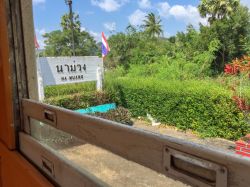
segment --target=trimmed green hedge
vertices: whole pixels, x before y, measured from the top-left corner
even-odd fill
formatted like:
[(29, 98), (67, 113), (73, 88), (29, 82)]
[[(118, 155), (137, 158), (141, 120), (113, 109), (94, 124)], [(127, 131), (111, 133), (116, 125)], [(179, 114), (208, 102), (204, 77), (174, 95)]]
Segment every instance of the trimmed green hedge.
[(197, 132), (204, 137), (219, 137), (234, 140), (250, 132), (250, 128), (246, 121), (244, 115), (236, 106), (232, 99), (231, 91), (225, 89), (212, 81), (203, 81), (199, 80), (195, 81), (161, 81), (153, 79), (117, 78), (119, 79), (108, 80), (105, 84), (111, 96), (116, 102), (124, 107), (129, 109), (134, 117), (144, 116), (148, 113), (161, 122), (167, 124), (172, 125), (184, 130), (191, 129)]
[(71, 110), (75, 110), (85, 108), (92, 106), (99, 105), (110, 102), (110, 97), (104, 92), (88, 91), (84, 91), (86, 92), (81, 91), (81, 92), (69, 95), (64, 95), (53, 97), (52, 96), (49, 98), (45, 99), (45, 103), (61, 107), (66, 108)]
[(53, 97), (69, 95), (79, 93), (84, 91), (87, 92), (94, 91), (96, 90), (96, 86), (95, 82), (84, 82), (86, 83), (81, 83), (69, 84), (49, 86), (45, 87), (45, 98), (48, 98), (46, 99)]

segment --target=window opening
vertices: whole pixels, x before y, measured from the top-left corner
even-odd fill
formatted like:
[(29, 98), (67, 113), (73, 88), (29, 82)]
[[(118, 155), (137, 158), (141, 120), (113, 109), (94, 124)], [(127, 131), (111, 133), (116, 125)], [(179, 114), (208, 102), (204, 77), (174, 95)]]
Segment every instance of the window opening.
[[(122, 24), (117, 13), (109, 14), (100, 1), (87, 1), (83, 3), (79, 1), (68, 0), (60, 3), (44, 1), (33, 1), (33, 6), (35, 29), (35, 45), (36, 51), (37, 81), (40, 104), (30, 100), (23, 100), (25, 119), (25, 131), (44, 144), (55, 146), (50, 141), (63, 139), (62, 145), (66, 146), (65, 150), (72, 149), (72, 160), (78, 156), (76, 148), (86, 144), (81, 141), (88, 139), (92, 143), (113, 152), (120, 153), (118, 148), (111, 142), (100, 143), (93, 140), (105, 141), (105, 137), (96, 137), (95, 128), (88, 131), (90, 135), (82, 134), (80, 130), (87, 128), (84, 120), (90, 120), (91, 124), (100, 125), (104, 132), (115, 130), (114, 139), (121, 141), (117, 136), (122, 128), (128, 139), (131, 134), (140, 139), (145, 136), (148, 141), (156, 140), (157, 154), (162, 157), (165, 153), (165, 147), (170, 145), (170, 150), (184, 152), (190, 156), (192, 161), (201, 156), (203, 160), (210, 161), (221, 169), (215, 170), (200, 168), (199, 164), (195, 168), (203, 169), (209, 176), (198, 176), (207, 184), (226, 186), (228, 181), (220, 183), (221, 179), (231, 172), (233, 166), (239, 172), (241, 167), (235, 163), (247, 163), (249, 154), (243, 150), (248, 150), (249, 116), (249, 62), (248, 38), (236, 43), (231, 46), (245, 46), (234, 51), (228, 48), (229, 44), (221, 38), (227, 36), (230, 41), (240, 36), (216, 33), (217, 28), (234, 24), (230, 18), (239, 16), (244, 20), (249, 20), (249, 11), (244, 4), (229, 4), (234, 11), (225, 15), (217, 17), (210, 13), (204, 3), (197, 5), (180, 5), (186, 11), (192, 7), (197, 14), (200, 25), (186, 25), (186, 29), (174, 32), (171, 36), (162, 34), (169, 20), (162, 11), (165, 6), (173, 11), (177, 6), (159, 1), (158, 6), (148, 3), (155, 9), (143, 9), (141, 0), (138, 5), (133, 2), (117, 1), (117, 8), (125, 7), (120, 11), (126, 11), (126, 7), (133, 6), (141, 7), (127, 18), (128, 25), (120, 28), (117, 23)], [(183, 165), (191, 166), (178, 157), (169, 155), (170, 165), (183, 173), (190, 172), (183, 169)], [(43, 168), (53, 176), (53, 165), (48, 159), (44, 158), (41, 163)], [(221, 151), (235, 164), (230, 165), (221, 159)], [(66, 126), (61, 119), (66, 120), (59, 111), (73, 118)], [(197, 178), (197, 172), (191, 173), (190, 178), (184, 178), (192, 183), (197, 183), (192, 178)], [(139, 27), (134, 23), (136, 14), (140, 14), (142, 18)], [(116, 19), (116, 22), (101, 24), (106, 16), (110, 19)], [(124, 125), (115, 127), (115, 123), (97, 119), (102, 118), (115, 121)], [(37, 106), (37, 115), (24, 106)], [(123, 150), (120, 155), (130, 160), (130, 153)], [(136, 158), (132, 156), (132, 160), (144, 164), (143, 156)], [(195, 148), (192, 154), (186, 149), (194, 142)], [(97, 22), (99, 26), (97, 35), (91, 30)], [(72, 110), (68, 111), (42, 104), (44, 103)], [(242, 28), (243, 36), (248, 36), (247, 29), (240, 27), (235, 30)], [(218, 178), (217, 172), (224, 170), (224, 175)], [(134, 142), (138, 149), (142, 147), (141, 142)], [(200, 155), (199, 149), (205, 151), (206, 155)], [(242, 138), (236, 145), (235, 140)], [(95, 15), (101, 15), (99, 21)], [(214, 155), (210, 160), (207, 155)], [(75, 119), (83, 120), (76, 123)], [(79, 140), (72, 135), (78, 135)], [(207, 145), (207, 152), (203, 149)], [(170, 173), (165, 167), (165, 172)], [(237, 174), (236, 180), (240, 180)]]

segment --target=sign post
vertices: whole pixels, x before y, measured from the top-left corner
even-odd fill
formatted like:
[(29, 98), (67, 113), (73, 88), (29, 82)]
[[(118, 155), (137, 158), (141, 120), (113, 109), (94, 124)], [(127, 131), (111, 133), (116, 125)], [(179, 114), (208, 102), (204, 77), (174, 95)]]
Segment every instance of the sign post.
[[(38, 62), (37, 64), (37, 74), (38, 88), (39, 97), (39, 101), (43, 101), (44, 99), (44, 89), (43, 80), (41, 72), (40, 64)], [(39, 59), (38, 57), (37, 59)]]
[(97, 71), (97, 80), (96, 87), (97, 91), (102, 91), (103, 81), (103, 73), (102, 68), (98, 66)]

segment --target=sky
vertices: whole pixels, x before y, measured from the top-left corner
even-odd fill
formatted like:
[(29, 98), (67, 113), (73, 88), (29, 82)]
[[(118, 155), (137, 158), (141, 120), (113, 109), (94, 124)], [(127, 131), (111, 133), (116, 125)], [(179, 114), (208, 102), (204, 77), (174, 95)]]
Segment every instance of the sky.
[[(81, 23), (81, 29), (89, 32), (95, 39), (97, 41), (101, 41), (101, 32), (104, 32), (107, 37), (118, 32), (124, 32), (127, 26), (130, 24), (137, 26), (142, 24), (145, 17), (148, 13), (152, 12), (160, 16), (162, 27), (164, 31), (164, 36), (167, 37), (174, 35), (178, 32), (185, 31), (186, 25), (191, 24), (198, 29), (199, 23), (207, 24), (207, 20), (200, 17), (197, 7), (201, 1), (197, 0), (73, 0), (73, 11), (79, 14)], [(44, 48), (44, 40), (42, 36), (45, 33), (60, 29), (60, 20), (62, 15), (68, 12), (68, 7), (65, 3), (65, 0), (33, 0), (33, 10), (36, 35), (41, 48)], [(241, 3), (249, 7), (250, 9), (250, 0), (241, 0)]]

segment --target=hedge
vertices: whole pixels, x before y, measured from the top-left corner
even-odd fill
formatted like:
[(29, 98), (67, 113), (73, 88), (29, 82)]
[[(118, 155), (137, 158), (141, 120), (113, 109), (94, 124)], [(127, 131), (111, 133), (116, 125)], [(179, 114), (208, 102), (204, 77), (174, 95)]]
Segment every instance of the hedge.
[(106, 88), (114, 101), (118, 104), (126, 108), (128, 108), (134, 117), (144, 116), (148, 113), (162, 123), (175, 126), (184, 130), (191, 129), (197, 132), (204, 137), (219, 137), (234, 140), (250, 132), (250, 128), (242, 111), (240, 111), (232, 100), (232, 96), (230, 91), (211, 81), (204, 81), (200, 80), (194, 81), (162, 81), (153, 79), (127, 78), (126, 77), (106, 81)]
[(87, 82), (83, 83), (67, 84), (62, 85), (46, 86), (45, 89), (45, 98), (47, 98), (47, 99), (52, 97), (63, 96), (79, 93), (84, 91), (86, 92), (95, 91), (96, 89), (95, 85), (96, 86), (95, 82)]
[(61, 107), (66, 108), (71, 110), (75, 110), (85, 108), (92, 106), (99, 105), (110, 102), (110, 100), (109, 96), (105, 92), (87, 91), (80, 91), (82, 92), (72, 94), (70, 95), (63, 95), (52, 97), (52, 96), (48, 98), (45, 99), (45, 103)]

